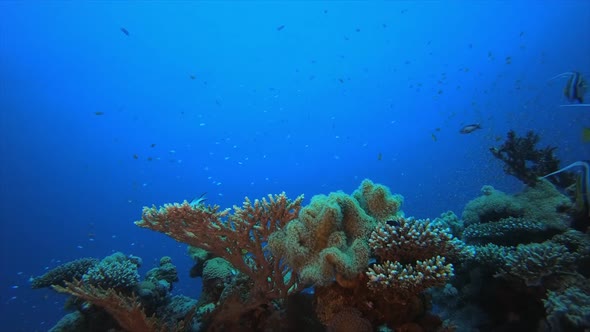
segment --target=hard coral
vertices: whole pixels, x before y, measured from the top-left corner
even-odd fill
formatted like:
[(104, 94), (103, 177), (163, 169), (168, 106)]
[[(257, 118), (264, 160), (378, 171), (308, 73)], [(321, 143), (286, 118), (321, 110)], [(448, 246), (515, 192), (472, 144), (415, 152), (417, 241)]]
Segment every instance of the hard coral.
[(507, 251), (504, 256), (505, 261), (496, 276), (506, 278), (517, 278), (523, 280), (527, 286), (541, 285), (544, 279), (557, 274), (570, 273), (574, 273), (576, 257), (563, 245), (554, 243), (550, 241), (542, 243), (533, 243), (525, 245), (518, 245), (516, 249)]
[(465, 242), (481, 244), (492, 243), (503, 245), (516, 245), (520, 243), (541, 242), (549, 239), (556, 234), (563, 232), (567, 229), (568, 216), (566, 212), (570, 209), (572, 203), (569, 198), (559, 192), (552, 184), (545, 180), (540, 180), (535, 187), (526, 187), (524, 191), (515, 195), (509, 195), (494, 189), (488, 190), (481, 196), (471, 201), (467, 204), (463, 213), (464, 222), (467, 226), (462, 235)]
[(125, 256), (122, 252), (117, 252), (104, 258), (100, 263), (95, 265), (86, 272), (82, 277), (82, 281), (87, 284), (100, 287), (106, 289), (115, 289), (121, 291), (130, 291), (139, 281), (140, 277), (138, 271), (138, 261), (132, 258)]
[(67, 293), (89, 302), (94, 305), (101, 307), (111, 315), (118, 323), (120, 327), (126, 331), (133, 332), (141, 332), (160, 331), (164, 330), (160, 322), (154, 317), (147, 317), (140, 304), (137, 297), (133, 296), (127, 296), (112, 289), (105, 289), (80, 282), (75, 280), (74, 282), (66, 282), (65, 287), (59, 286), (52, 286), (57, 291), (63, 293)]
[(181, 204), (167, 204), (160, 208), (152, 207), (145, 207), (143, 211), (142, 220), (135, 222), (138, 226), (147, 228), (164, 233), (181, 242), (204, 249), (219, 257), (226, 259), (237, 269), (255, 281), (257, 292), (268, 300), (285, 297), (298, 288), (297, 279), (290, 273), (290, 269), (282, 263), (281, 256), (277, 255), (270, 255), (265, 244), (272, 233), (279, 230), (299, 214), (303, 195), (292, 201), (283, 193), (258, 200), (253, 202), (246, 197), (242, 207), (234, 206), (232, 215), (228, 210), (219, 211), (219, 206), (208, 207), (191, 204), (185, 201)]
[[(299, 214), (303, 195), (292, 201), (283, 193), (277, 195), (268, 195), (268, 198), (252, 201), (246, 197), (242, 207), (234, 206), (231, 214), (229, 209), (220, 211), (218, 206), (208, 206), (191, 204), (185, 201), (181, 204), (167, 204), (162, 207), (144, 207), (141, 221), (135, 222), (138, 226), (152, 229), (166, 234), (178, 241), (206, 250), (216, 256), (226, 260), (241, 273), (233, 281), (239, 280), (244, 287), (237, 287), (233, 290), (226, 287), (223, 292), (229, 293), (214, 310), (209, 321), (211, 329), (230, 330), (244, 324), (250, 328), (263, 324), (277, 308), (272, 304), (276, 301), (280, 303), (290, 295), (302, 288), (298, 278), (285, 263), (284, 257), (270, 252), (267, 245), (271, 234), (281, 229)], [(247, 296), (242, 296), (242, 289), (247, 289)]]
[(566, 289), (560, 292), (548, 291), (547, 295), (547, 299), (543, 300), (544, 305), (547, 313), (547, 320), (552, 330), (558, 331), (562, 329), (561, 327), (565, 326), (572, 330), (584, 328), (590, 328), (590, 295), (588, 295), (588, 290), (574, 286)]
[(380, 223), (372, 233), (369, 241), (370, 245), (378, 259), (378, 263), (371, 267), (366, 274), (369, 280), (368, 287), (377, 293), (386, 294), (392, 302), (404, 303), (431, 287), (444, 285), (453, 275), (453, 265), (446, 262), (447, 258), (454, 259), (471, 257), (474, 253), (460, 241), (452, 236), (449, 229), (444, 228), (438, 223), (434, 224), (427, 220), (419, 220), (401, 218), (385, 223)]
[(64, 286), (66, 281), (71, 282), (75, 279), (79, 279), (91, 268), (98, 264), (100, 260), (93, 258), (82, 258), (64, 264), (52, 269), (40, 276), (32, 278), (31, 283), (31, 287), (34, 289), (47, 287), (51, 287), (53, 285), (57, 285)]

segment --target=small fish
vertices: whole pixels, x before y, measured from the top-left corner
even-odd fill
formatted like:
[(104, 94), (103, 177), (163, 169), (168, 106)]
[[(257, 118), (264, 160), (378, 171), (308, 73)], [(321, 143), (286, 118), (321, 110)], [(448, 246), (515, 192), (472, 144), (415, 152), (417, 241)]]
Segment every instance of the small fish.
[(431, 133), (431, 137), (434, 142), (437, 142), (437, 136), (433, 133)]
[(196, 207), (204, 205), (206, 200), (206, 192), (197, 197), (196, 197), (188, 204), (192, 206), (192, 207)]
[(560, 173), (574, 168), (582, 167), (583, 171), (579, 175), (576, 182), (576, 194), (575, 196), (576, 204), (580, 210), (587, 212), (589, 217), (590, 215), (590, 166), (589, 161), (584, 160), (582, 161), (577, 161), (565, 167), (544, 176), (541, 178), (546, 178)]
[(196, 76), (195, 75), (191, 75), (189, 76), (191, 80), (195, 80), (196, 78)]
[(104, 115), (104, 112), (100, 111), (94, 112), (94, 114), (98, 116)]
[(156, 145), (156, 143), (153, 143), (149, 146), (152, 148), (154, 148)]
[(134, 153), (133, 158), (137, 160), (139, 157), (136, 153), (135, 155)]
[(390, 219), (392, 220), (387, 220), (386, 223), (387, 224), (391, 226), (392, 226), (396, 227), (401, 225), (400, 221), (395, 219)]
[(477, 124), (470, 124), (465, 126), (460, 129), (460, 133), (463, 134), (469, 134), (479, 129), (483, 129), (482, 128), (479, 123), (475, 123)]
[(131, 35), (130, 34), (128, 30), (126, 28), (122, 27), (121, 26), (120, 31), (127, 36)]
[(382, 154), (380, 151), (377, 156), (377, 160), (380, 161), (382, 160)]
[(584, 127), (582, 130), (582, 141), (583, 143), (587, 143), (590, 142), (590, 127)]
[(281, 25), (277, 27), (276, 30), (279, 31), (283, 30), (285, 27), (285, 25)]

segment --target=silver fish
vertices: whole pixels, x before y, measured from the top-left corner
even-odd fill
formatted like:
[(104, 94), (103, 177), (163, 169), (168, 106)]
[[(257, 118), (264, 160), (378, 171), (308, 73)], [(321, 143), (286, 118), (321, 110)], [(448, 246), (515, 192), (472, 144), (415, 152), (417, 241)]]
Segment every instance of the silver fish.
[(460, 133), (463, 134), (469, 134), (479, 129), (482, 129), (481, 125), (478, 123), (474, 124), (472, 124), (466, 125), (460, 129)]

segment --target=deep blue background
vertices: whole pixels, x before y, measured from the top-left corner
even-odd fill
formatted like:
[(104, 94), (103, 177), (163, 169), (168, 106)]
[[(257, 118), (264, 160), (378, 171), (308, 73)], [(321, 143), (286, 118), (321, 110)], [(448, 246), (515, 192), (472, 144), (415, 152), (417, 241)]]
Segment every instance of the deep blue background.
[[(559, 145), (558, 155), (566, 163), (589, 158), (590, 145), (581, 143), (581, 128), (590, 127), (590, 108), (562, 108), (564, 79), (547, 81), (560, 72), (578, 70), (590, 77), (590, 2), (461, 2), (413, 3), (313, 2), (265, 3), (130, 3), (0, 2), (1, 267), (0, 312), (2, 328), (11, 331), (48, 330), (61, 316), (64, 297), (49, 290), (29, 290), (28, 279), (62, 262), (86, 256), (103, 257), (117, 250), (144, 257), (142, 272), (154, 266), (160, 256), (170, 255), (179, 268), (181, 281), (174, 291), (197, 297), (200, 283), (187, 277), (191, 263), (182, 244), (132, 224), (140, 218), (142, 206), (190, 199), (207, 191), (208, 202), (226, 207), (241, 203), (245, 194), (252, 198), (285, 191), (293, 198), (302, 193), (307, 197), (336, 190), (353, 191), (365, 177), (384, 184), (405, 197), (405, 214), (432, 218), (449, 209), (460, 214), (465, 203), (476, 196), (484, 183), (509, 192), (521, 190), (521, 184), (502, 173), (502, 164), (492, 158), (488, 147), (500, 144), (509, 128), (523, 134), (530, 128), (542, 134), (542, 145)], [(468, 123), (481, 123), (483, 129), (466, 136), (458, 133)]]

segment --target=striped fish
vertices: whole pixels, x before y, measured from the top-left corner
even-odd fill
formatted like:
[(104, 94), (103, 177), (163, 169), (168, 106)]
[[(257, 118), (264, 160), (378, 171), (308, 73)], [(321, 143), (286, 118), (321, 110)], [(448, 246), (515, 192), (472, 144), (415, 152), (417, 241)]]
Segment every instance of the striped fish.
[(573, 104), (559, 105), (562, 107), (586, 107), (590, 106), (590, 104), (584, 104), (584, 96), (588, 87), (588, 85), (585, 79), (581, 73), (576, 71), (562, 73), (552, 78), (551, 80), (558, 78), (564, 77), (568, 77), (567, 83), (563, 90), (563, 93), (567, 100)]
[(571, 76), (570, 76), (564, 89), (564, 94), (568, 101), (573, 102), (577, 102), (583, 105), (584, 101), (584, 96), (586, 88), (586, 84), (584, 79), (580, 72), (572, 72)]
[(577, 206), (581, 211), (586, 211), (590, 217), (590, 196), (589, 192), (590, 188), (590, 166), (589, 161), (585, 160), (586, 161), (577, 161), (563, 168), (551, 173), (544, 176), (541, 178), (546, 178), (560, 173), (571, 169), (580, 167), (584, 170), (578, 175), (576, 183), (576, 193), (575, 197)]

